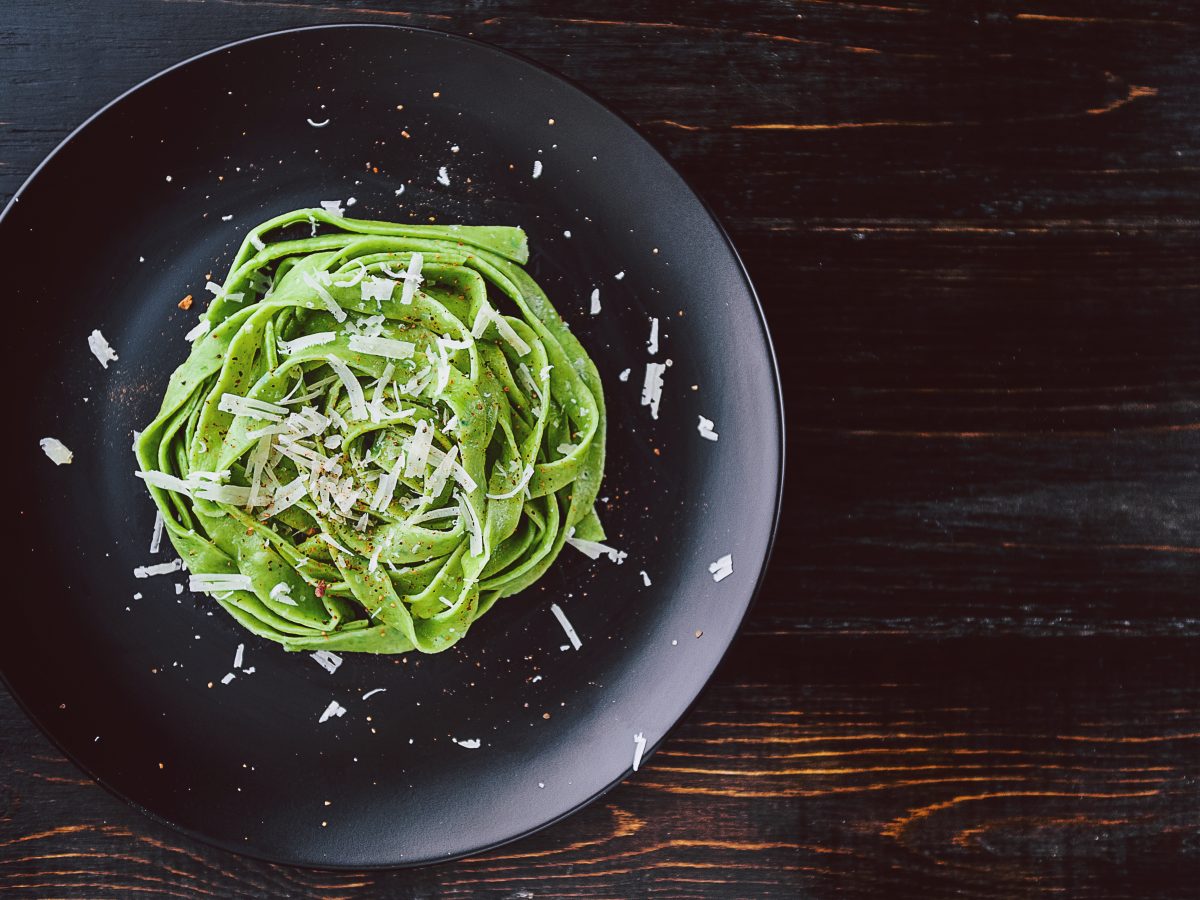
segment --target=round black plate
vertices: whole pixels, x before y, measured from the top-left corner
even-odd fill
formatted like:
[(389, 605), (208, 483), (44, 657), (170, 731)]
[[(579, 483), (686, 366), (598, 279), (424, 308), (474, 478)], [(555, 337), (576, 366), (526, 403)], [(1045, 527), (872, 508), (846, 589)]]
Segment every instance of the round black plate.
[[(18, 538), (9, 551), (7, 603), (0, 639), (4, 679), (35, 720), (85, 771), (151, 815), (212, 844), (280, 862), (339, 867), (403, 866), (462, 856), (529, 833), (577, 809), (629, 774), (638, 732), (652, 749), (695, 699), (735, 634), (763, 571), (777, 518), (782, 462), (781, 400), (767, 330), (747, 276), (718, 224), (678, 175), (631, 127), (584, 92), (536, 65), (470, 39), (408, 28), (347, 26), (290, 30), (220, 48), (166, 71), (114, 102), (72, 135), (36, 172), (0, 218), (0, 242), (6, 253), (5, 306), (26, 325), (8, 330), (9, 399), (19, 410), (13, 442)], [(151, 420), (198, 311), (176, 308), (184, 294), (202, 298), (208, 272), (220, 281), (245, 229), (284, 210), (352, 197), (351, 215), (400, 221), (520, 224), (529, 232), (533, 272), (599, 365), (610, 413), (604, 515), (612, 544), (629, 552), (622, 566), (568, 549), (537, 587), (497, 605), (454, 649), (438, 656), (373, 657), (349, 654), (336, 673), (247, 634), (207, 598), (174, 589), (184, 576), (133, 579), (133, 567), (173, 559), (170, 549), (148, 554), (154, 508), (134, 475), (131, 432)], [(639, 403), (647, 361), (670, 359), (658, 421)], [(87, 350), (87, 334), (99, 327), (121, 357), (105, 371)], [(39, 451), (42, 436), (60, 437), (76, 454), (74, 464), (56, 468)], [(584, 643), (575, 652), (548, 607), (560, 603)], [(731, 553), (735, 574), (715, 584), (708, 564)], [(660, 319), (660, 352), (646, 352), (651, 315)], [(699, 437), (698, 416), (714, 419), (719, 442)], [(317, 722), (331, 699), (348, 709), (342, 718)], [(238, 643), (245, 643), (244, 668), (226, 685)], [(589, 315), (589, 295), (598, 286), (603, 311)]]

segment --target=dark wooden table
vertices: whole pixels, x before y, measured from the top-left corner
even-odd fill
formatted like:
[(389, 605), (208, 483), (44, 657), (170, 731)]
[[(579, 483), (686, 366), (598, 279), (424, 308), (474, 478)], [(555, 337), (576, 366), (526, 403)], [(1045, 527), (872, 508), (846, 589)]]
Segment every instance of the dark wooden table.
[(111, 97), (167, 65), (225, 41), (286, 26), (339, 21), (411, 23), (472, 34), (540, 60), (581, 82), (638, 124), (718, 210), (756, 281), (779, 348), (789, 420), (787, 509), (766, 588), (731, 654), (696, 708), (645, 769), (591, 808), (511, 847), (459, 863), (407, 873), (330, 874), (267, 865), (208, 849), (151, 822), (81, 776), (3, 694), (0, 698), (0, 892), (15, 896), (548, 896), (1197, 897), (1200, 886), (1200, 10), (1188, 3), (1121, 0), (935, 3), (928, 0), (654, 3), (335, 3), (324, 0), (117, 0), (0, 2), (0, 202), (71, 128)]

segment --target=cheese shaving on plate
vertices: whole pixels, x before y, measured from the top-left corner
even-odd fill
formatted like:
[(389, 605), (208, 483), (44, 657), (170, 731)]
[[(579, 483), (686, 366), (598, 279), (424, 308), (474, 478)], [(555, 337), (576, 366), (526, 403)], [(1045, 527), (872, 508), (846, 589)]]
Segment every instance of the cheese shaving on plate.
[(708, 568), (715, 582), (720, 582), (733, 573), (732, 556), (728, 554), (711, 563)]
[(608, 556), (611, 561), (619, 565), (627, 558), (627, 552), (618, 550), (603, 543), (580, 539), (574, 537), (574, 528), (568, 532), (567, 543), (594, 560), (599, 558), (602, 554)]
[(667, 367), (673, 364), (672, 360), (668, 359), (664, 363), (651, 362), (647, 363), (646, 371), (641, 399), (641, 406), (649, 406), (652, 418), (657, 420), (663, 387), (663, 377)]
[(183, 570), (184, 566), (182, 559), (176, 559), (170, 562), (136, 567), (133, 571), (134, 577), (140, 579), (159, 575), (172, 574)]
[(558, 604), (551, 604), (550, 609), (560, 624), (570, 641), (573, 648), (577, 651), (581, 648), (582, 643), (575, 630), (565, 614)]
[(600, 293), (599, 288), (594, 288), (591, 293), (590, 298), (590, 314), (594, 316), (600, 313), (601, 311)]
[(481, 739), (455, 739), (455, 743), (462, 747), (469, 749), (478, 749), (481, 745)]
[(156, 509), (156, 513), (154, 522), (149, 550), (150, 554), (157, 554), (160, 549), (164, 526), (164, 520), (161, 510)]
[(651, 356), (657, 354), (659, 347), (659, 319), (656, 317), (650, 317), (650, 331), (647, 343), (648, 352)]
[(340, 217), (344, 217), (345, 211), (340, 200), (322, 200), (320, 205), (324, 210), (332, 215)]
[(361, 385), (348, 366), (336, 357), (328, 356), (325, 361), (339, 377), (346, 389), (349, 402), (351, 419), (362, 420), (369, 418)]
[(634, 772), (638, 771), (641, 763), (646, 744), (646, 740), (643, 734), (639, 732), (633, 738), (635, 745), (632, 766)]
[(87, 338), (89, 348), (103, 368), (107, 369), (109, 362), (118, 360), (118, 355), (112, 348), (100, 330), (93, 330)]
[(40, 439), (39, 444), (46, 456), (58, 466), (69, 464), (73, 461), (73, 452), (64, 444), (56, 438), (50, 437)]
[(334, 653), (322, 650), (310, 654), (310, 657), (329, 673), (333, 675), (343, 662), (341, 657)]
[(344, 715), (347, 710), (336, 701), (331, 701), (320, 716), (319, 723), (323, 723), (333, 717), (340, 717)]
[(714, 422), (700, 414), (698, 425), (698, 432), (701, 437), (711, 441), (718, 441), (719, 437), (718, 433), (714, 429)]

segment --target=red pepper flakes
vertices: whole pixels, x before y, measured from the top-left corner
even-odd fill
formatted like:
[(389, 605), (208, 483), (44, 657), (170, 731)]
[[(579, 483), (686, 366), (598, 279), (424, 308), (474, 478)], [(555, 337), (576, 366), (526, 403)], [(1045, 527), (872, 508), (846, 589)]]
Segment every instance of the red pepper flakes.
[(193, 294), (188, 294), (178, 302), (178, 308), (185, 310), (187, 310), (191, 308), (193, 301)]
[(325, 595), (328, 588), (328, 585), (324, 580), (319, 580), (315, 588), (315, 596), (322, 599)]

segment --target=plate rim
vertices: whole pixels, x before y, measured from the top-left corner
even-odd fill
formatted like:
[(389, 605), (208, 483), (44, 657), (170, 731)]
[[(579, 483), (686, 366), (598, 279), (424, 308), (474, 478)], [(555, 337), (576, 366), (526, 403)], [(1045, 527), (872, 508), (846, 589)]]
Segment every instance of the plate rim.
[[(665, 728), (657, 741), (645, 749), (643, 761), (649, 760), (706, 693), (757, 602), (774, 552), (781, 518), (786, 466), (786, 421), (778, 359), (763, 306), (742, 257), (712, 207), (668, 157), (645, 136), (635, 123), (570, 76), (520, 53), (470, 35), (418, 25), (390, 23), (332, 22), (266, 31), (217, 45), (174, 63), (137, 82), (97, 109), (74, 128), (36, 165), (0, 211), (0, 230), (23, 194), (60, 152), (96, 121), (143, 88), (181, 68), (244, 44), (312, 31), (379, 30), (420, 33), (476, 46), (532, 67), (570, 86), (604, 111), (618, 119), (647, 149), (661, 160), (695, 198), (731, 254), (755, 308), (770, 371), (778, 426), (776, 489), (764, 556), (745, 606), (713, 666), (684, 710)], [(484, 854), (524, 839), (553, 826), (592, 805), (633, 774), (626, 771), (586, 799), (547, 821), (504, 838), (452, 855), (433, 859), (362, 865), (335, 862), (307, 863), (273, 856), (254, 849), (226, 843), (214, 837), (194, 831), (138, 803), (80, 761), (56, 736), (13, 687), (0, 659), (0, 682), (27, 718), (73, 765), (115, 798), (155, 822), (202, 845), (259, 862), (317, 872), (383, 872), (429, 868)]]

